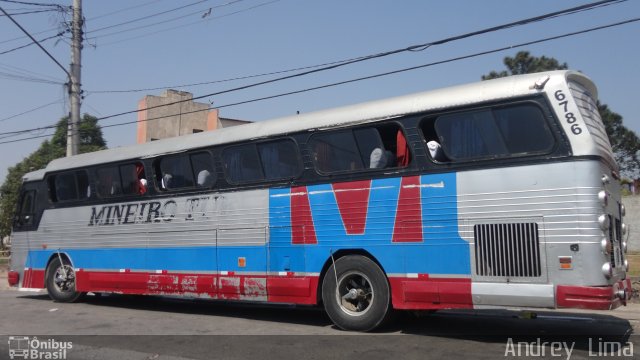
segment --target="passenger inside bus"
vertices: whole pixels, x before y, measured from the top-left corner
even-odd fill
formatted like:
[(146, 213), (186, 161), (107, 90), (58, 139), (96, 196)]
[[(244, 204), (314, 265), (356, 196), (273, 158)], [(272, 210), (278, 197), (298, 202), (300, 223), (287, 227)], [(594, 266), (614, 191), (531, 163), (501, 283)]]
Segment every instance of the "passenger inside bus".
[(197, 185), (200, 187), (210, 187), (213, 183), (213, 178), (208, 170), (204, 169), (199, 172), (197, 178)]
[(433, 140), (427, 142), (427, 147), (432, 158), (436, 161), (440, 162), (444, 162), (448, 161), (443, 151), (441, 146), (437, 141)]

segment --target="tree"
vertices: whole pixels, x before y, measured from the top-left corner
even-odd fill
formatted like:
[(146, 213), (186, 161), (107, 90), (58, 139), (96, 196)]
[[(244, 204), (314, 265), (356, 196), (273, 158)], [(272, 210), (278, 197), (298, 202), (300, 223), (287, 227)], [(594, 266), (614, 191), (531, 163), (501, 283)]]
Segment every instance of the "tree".
[(482, 75), (482, 80), (486, 80), (509, 76), (555, 70), (563, 70), (568, 69), (567, 63), (560, 64), (557, 59), (544, 57), (532, 57), (528, 51), (519, 51), (514, 58), (509, 57), (505, 57), (503, 61), (508, 70), (499, 72), (492, 71), (487, 75)]
[[(607, 105), (598, 102), (598, 107), (600, 115), (602, 119), (617, 162), (623, 175), (632, 178), (637, 178), (640, 171), (640, 161), (637, 154), (640, 149), (640, 139), (634, 132), (623, 125), (623, 117), (615, 112), (611, 111)], [(561, 63), (554, 58), (540, 57), (531, 56), (529, 52), (525, 51), (520, 51), (513, 57), (505, 57), (503, 63), (507, 67), (507, 71), (492, 71), (488, 74), (482, 76), (482, 80), (486, 80), (514, 75), (547, 71), (568, 69), (567, 63)]]
[[(22, 183), (22, 178), (26, 173), (44, 168), (51, 161), (57, 158), (64, 157), (66, 153), (67, 126), (68, 117), (61, 119), (56, 126), (56, 130), (51, 140), (45, 140), (37, 150), (15, 165), (9, 168), (4, 182), (0, 188), (0, 239), (10, 234), (12, 225), (12, 221), (19, 197), (19, 190)], [(79, 153), (85, 153), (105, 149), (106, 144), (96, 118), (85, 113), (79, 125), (80, 133)]]

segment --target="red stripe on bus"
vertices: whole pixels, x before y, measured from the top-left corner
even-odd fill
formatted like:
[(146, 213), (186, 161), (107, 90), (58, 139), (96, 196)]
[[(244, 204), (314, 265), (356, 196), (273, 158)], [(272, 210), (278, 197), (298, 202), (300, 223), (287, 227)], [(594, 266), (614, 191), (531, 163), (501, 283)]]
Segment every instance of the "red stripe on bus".
[(205, 297), (213, 299), (236, 300), (265, 300), (271, 302), (277, 302), (299, 304), (317, 304), (316, 291), (319, 281), (318, 277), (309, 277), (305, 276), (297, 277), (238, 275), (193, 274), (172, 273), (164, 274), (129, 272), (110, 272), (88, 271), (76, 272), (77, 290), (84, 292), (112, 292), (126, 294), (166, 295), (179, 295)]
[(420, 181), (420, 176), (402, 177), (394, 228), (392, 242), (423, 242), (422, 227), (421, 198)]
[(308, 187), (291, 187), (291, 215), (292, 237), (292, 244), (317, 244), (317, 239), (311, 211), (307, 188)]
[(447, 278), (431, 278), (426, 276), (416, 278), (396, 277), (389, 278), (391, 288), (393, 307), (397, 309), (430, 310), (464, 308), (473, 308), (473, 304), (471, 291), (471, 279)]
[(358, 234), (364, 234), (365, 230), (371, 184), (371, 180), (366, 180), (362, 181), (357, 181), (331, 184), (332, 186), (339, 211), (347, 234), (351, 235)]

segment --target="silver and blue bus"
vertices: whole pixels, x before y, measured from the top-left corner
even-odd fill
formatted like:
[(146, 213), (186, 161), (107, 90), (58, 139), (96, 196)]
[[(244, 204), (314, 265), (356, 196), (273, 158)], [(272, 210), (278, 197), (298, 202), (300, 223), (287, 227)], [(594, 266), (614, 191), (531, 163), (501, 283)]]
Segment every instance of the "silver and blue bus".
[(55, 302), (74, 302), (87, 292), (181, 296), (222, 300), (298, 304), (323, 307), (337, 327), (365, 332), (382, 324), (393, 311), (510, 307), (613, 309), (626, 303), (632, 293), (625, 258), (627, 237), (617, 164), (597, 108), (597, 89), (585, 75), (572, 71), (556, 71), (497, 79), (113, 149), (53, 160), (46, 168), (25, 175), (13, 228), (10, 285), (45, 290)]

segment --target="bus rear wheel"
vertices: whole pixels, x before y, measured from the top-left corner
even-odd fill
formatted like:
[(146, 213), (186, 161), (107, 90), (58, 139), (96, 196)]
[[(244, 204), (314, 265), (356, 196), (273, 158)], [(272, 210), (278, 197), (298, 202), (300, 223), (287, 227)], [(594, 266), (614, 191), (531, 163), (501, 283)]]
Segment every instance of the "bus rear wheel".
[(322, 286), (322, 296), (325, 310), (333, 322), (339, 327), (345, 330), (364, 331), (370, 331), (381, 325), (387, 319), (390, 312), (390, 294), (388, 281), (384, 273), (377, 264), (367, 257), (356, 255), (351, 255), (340, 258), (332, 264), (325, 275)]
[(76, 291), (76, 282), (75, 271), (69, 262), (65, 261), (61, 262), (61, 258), (57, 257), (52, 260), (47, 268), (45, 282), (48, 294), (54, 301), (68, 303), (77, 301), (82, 296), (81, 292)]

